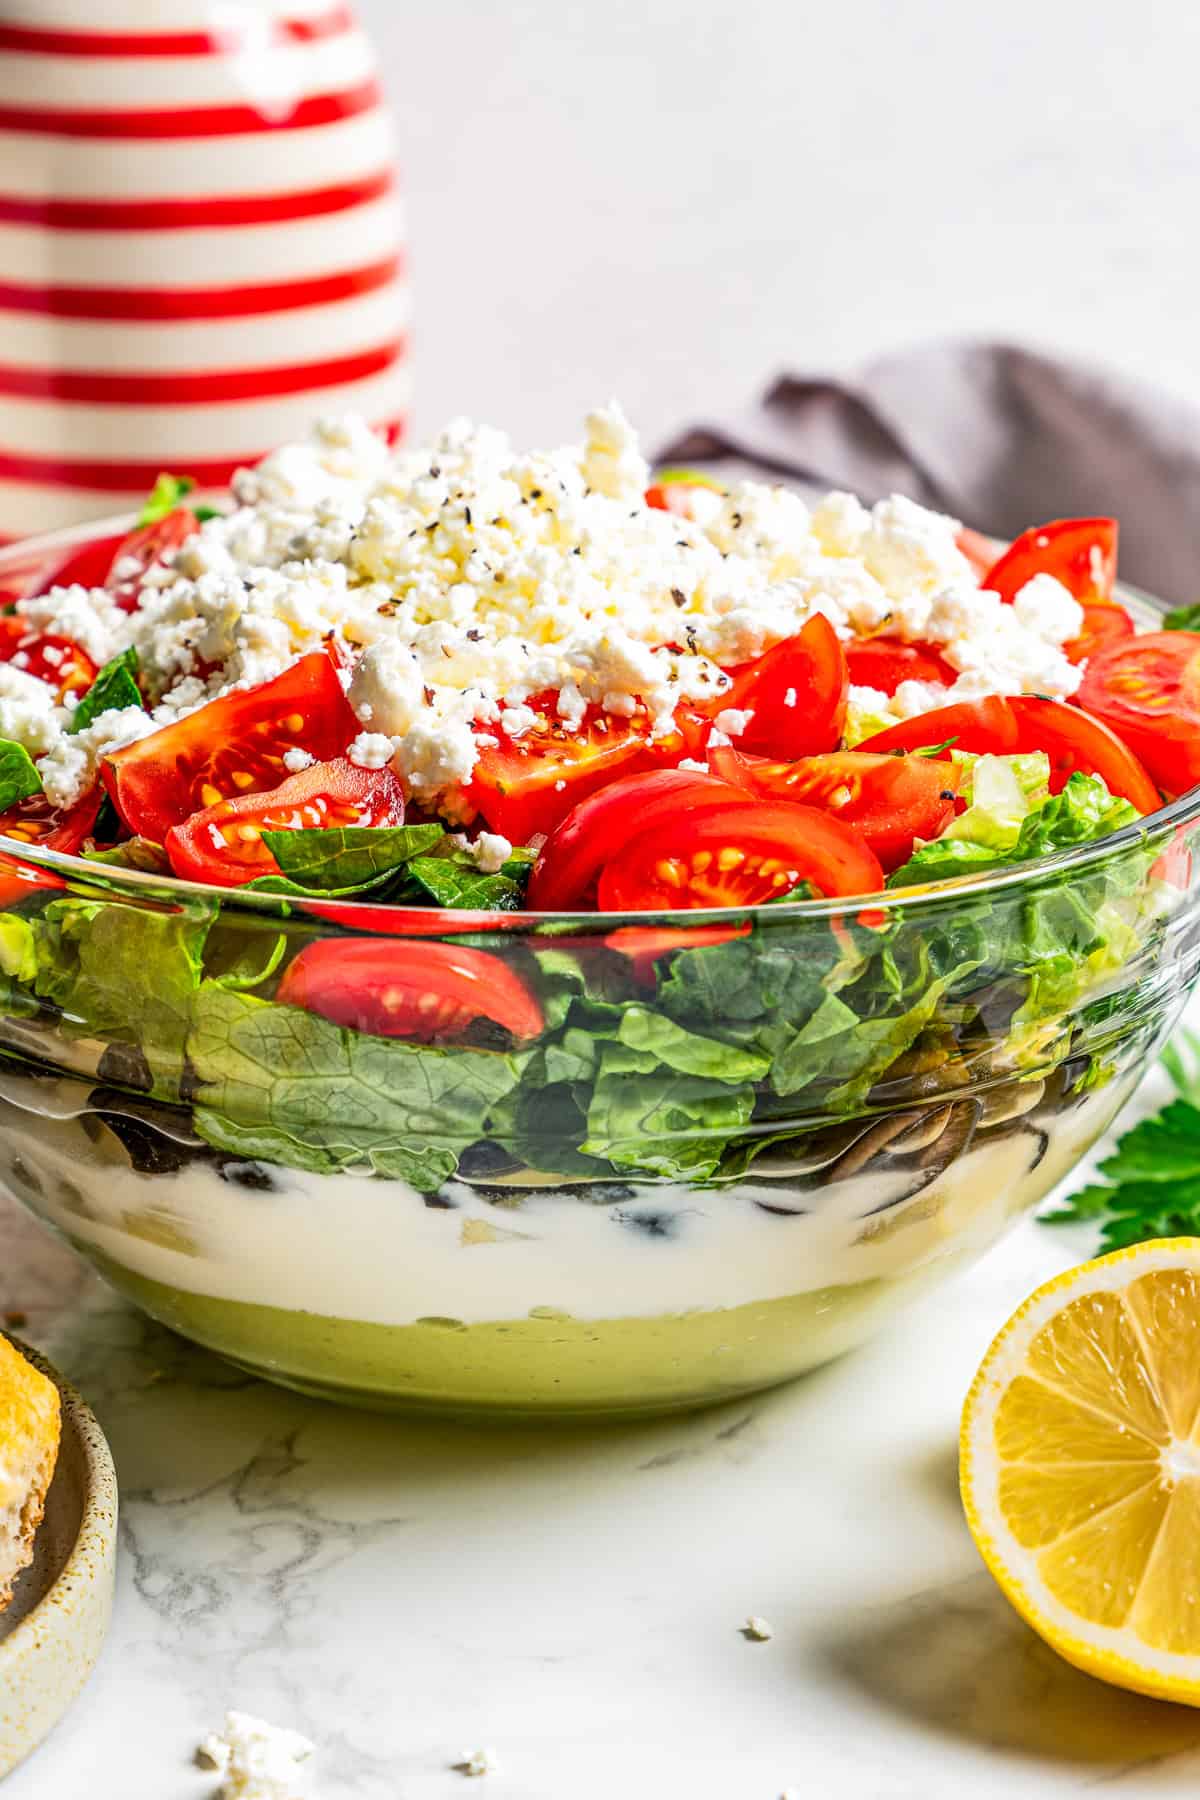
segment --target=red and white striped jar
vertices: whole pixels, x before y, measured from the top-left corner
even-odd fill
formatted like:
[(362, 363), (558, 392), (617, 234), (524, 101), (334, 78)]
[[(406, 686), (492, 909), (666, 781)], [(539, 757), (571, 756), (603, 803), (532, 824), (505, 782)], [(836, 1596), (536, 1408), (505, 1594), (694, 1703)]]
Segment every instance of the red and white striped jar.
[(403, 252), (389, 112), (382, 100), (372, 51), (349, 6), (327, 0), (0, 0), (0, 541), (114, 512), (147, 490), (160, 470), (194, 474), (203, 486), (223, 486), (232, 469), (301, 434), (320, 413), (356, 410), (394, 435), (401, 430), (407, 397)]

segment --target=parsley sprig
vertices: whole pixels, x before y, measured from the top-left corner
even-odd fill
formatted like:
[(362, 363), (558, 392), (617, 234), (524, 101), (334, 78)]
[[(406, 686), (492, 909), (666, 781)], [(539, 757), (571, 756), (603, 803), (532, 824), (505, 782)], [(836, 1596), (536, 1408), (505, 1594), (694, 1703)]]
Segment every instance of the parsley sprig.
[(1089, 1185), (1042, 1217), (1044, 1223), (1061, 1224), (1102, 1221), (1101, 1244), (1106, 1251), (1153, 1239), (1200, 1235), (1200, 1034), (1184, 1032), (1165, 1052), (1162, 1060), (1179, 1096), (1122, 1135), (1113, 1152), (1098, 1167), (1103, 1180)]

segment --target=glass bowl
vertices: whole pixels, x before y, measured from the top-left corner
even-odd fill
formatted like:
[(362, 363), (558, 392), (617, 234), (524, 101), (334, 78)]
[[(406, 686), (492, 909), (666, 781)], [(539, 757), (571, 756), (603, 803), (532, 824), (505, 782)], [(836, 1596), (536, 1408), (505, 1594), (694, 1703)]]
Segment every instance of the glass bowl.
[[(396, 950), (463, 943), (502, 960), (539, 999), (546, 1030), (520, 1043), (492, 1031), (453, 1045), (422, 1045), (339, 1027), (273, 999), (281, 972), (304, 945), (379, 938), (379, 911), (354, 901), (311, 902), (246, 890), (230, 893), (0, 840), (0, 1178), (118, 1289), (162, 1322), (261, 1375), (325, 1397), (369, 1406), (517, 1414), (648, 1413), (718, 1401), (790, 1378), (857, 1344), (909, 1299), (973, 1259), (1065, 1176), (1106, 1128), (1173, 1025), (1200, 966), (1200, 791), (1114, 836), (1014, 869), (855, 903), (812, 901), (666, 917), (391, 911), (385, 942)], [(37, 546), (0, 556), (0, 589), (45, 579)]]

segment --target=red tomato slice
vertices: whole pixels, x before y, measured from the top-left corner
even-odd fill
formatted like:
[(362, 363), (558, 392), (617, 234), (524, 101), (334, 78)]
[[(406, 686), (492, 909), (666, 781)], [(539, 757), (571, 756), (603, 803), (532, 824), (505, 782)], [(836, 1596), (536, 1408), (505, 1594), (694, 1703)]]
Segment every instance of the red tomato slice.
[(944, 745), (939, 755), (948, 759), (952, 748), (978, 754), (1012, 754), (1018, 747), (1018, 727), (1010, 703), (1003, 698), (989, 697), (976, 702), (958, 702), (914, 717), (878, 733), (856, 746), (857, 753), (889, 753), (930, 749)]
[(18, 614), (0, 618), (0, 662), (6, 662), (41, 680), (54, 689), (57, 701), (61, 704), (68, 694), (81, 694), (90, 687), (98, 671), (94, 662), (73, 640), (56, 634), (31, 631), (23, 618)]
[(934, 644), (905, 643), (897, 639), (881, 636), (852, 640), (845, 648), (850, 684), (874, 688), (891, 696), (904, 681), (914, 680), (951, 686), (957, 678), (957, 672), (942, 657)]
[(491, 1021), (522, 1041), (539, 1035), (545, 1023), (536, 998), (502, 958), (467, 946), (368, 938), (349, 941), (329, 939), (307, 945), (288, 967), (277, 990), (277, 1002), (304, 1008), (342, 1026), (375, 1035), (430, 1041), (459, 1037), (477, 1020)]
[(333, 663), (323, 650), (305, 655), (275, 679), (251, 689), (232, 692), (206, 704), (197, 711), (104, 759), (102, 779), (129, 831), (161, 843), (169, 830), (196, 812), (232, 795), (269, 791), (288, 776), (283, 757), (288, 749), (301, 746), (322, 763), (340, 755), (358, 734), (359, 724), (347, 701)]
[(610, 784), (581, 801), (551, 834), (534, 864), (527, 890), (527, 907), (537, 911), (569, 910), (590, 903), (596, 881), (604, 864), (613, 859), (635, 830), (641, 832), (672, 821), (684, 809), (690, 816), (719, 805), (748, 804), (748, 795), (706, 774), (677, 770), (660, 770), (635, 774)]
[(178, 506), (151, 524), (135, 529), (119, 542), (103, 583), (117, 598), (125, 610), (134, 610), (139, 602), (141, 585), (147, 571), (156, 564), (164, 561), (199, 530), (200, 522), (189, 508)]
[(722, 944), (749, 934), (752, 926), (746, 923), (741, 925), (716, 925), (696, 927), (691, 930), (676, 930), (665, 927), (624, 927), (607, 934), (602, 942), (609, 948), (625, 956), (631, 961), (634, 978), (650, 988), (656, 984), (658, 963), (661, 958), (678, 950), (702, 948)]
[(1158, 790), (1143, 765), (1112, 730), (1076, 707), (1060, 701), (1033, 696), (1016, 696), (1008, 701), (1018, 721), (1018, 749), (1023, 752), (1038, 750), (1046, 752), (1051, 763), (1050, 790), (1059, 793), (1074, 772), (1102, 776), (1111, 793), (1129, 800), (1144, 814), (1158, 810), (1162, 803)]
[(968, 527), (961, 527), (956, 539), (957, 547), (972, 565), (978, 575), (982, 576), (992, 568), (996, 561), (1000, 544), (997, 540)]
[(263, 831), (402, 825), (406, 800), (400, 783), (390, 769), (364, 770), (342, 758), (310, 766), (267, 792), (250, 792), (216, 802), (169, 830), (164, 844), (174, 873), (186, 879), (227, 887), (241, 885), (258, 877), (280, 872), (277, 861), (262, 840)]
[[(67, 854), (75, 854), (94, 830), (103, 792), (97, 784), (68, 810), (55, 809), (42, 793), (16, 803), (0, 815), (0, 836)], [(6, 907), (27, 896), (31, 888), (59, 888), (66, 885), (59, 876), (32, 867), (13, 864), (4, 867), (0, 879), (0, 907)], [(17, 855), (5, 845), (0, 845), (0, 858)]]
[(1115, 640), (1090, 657), (1076, 701), (1084, 710), (1116, 732), (1166, 794), (1176, 795), (1200, 783), (1200, 633), (1169, 631)]
[(518, 844), (527, 844), (536, 834), (549, 835), (579, 801), (616, 778), (640, 769), (662, 768), (688, 756), (702, 755), (712, 724), (688, 711), (681, 728), (665, 738), (651, 741), (649, 715), (641, 705), (629, 720), (592, 706), (579, 727), (569, 728), (557, 715), (555, 694), (543, 694), (528, 702), (539, 715), (539, 724), (515, 739), (505, 735), (500, 724), (491, 728), (500, 741), (496, 747), (484, 747), (467, 788), (467, 797), (492, 829)]
[(1030, 579), (1043, 572), (1060, 581), (1078, 600), (1110, 600), (1116, 577), (1118, 527), (1116, 519), (1101, 517), (1053, 521), (1024, 531), (982, 577), (980, 585), (1010, 602)]
[(1115, 602), (1097, 600), (1083, 604), (1083, 628), (1078, 636), (1064, 644), (1064, 652), (1072, 663), (1082, 663), (1112, 640), (1133, 635), (1135, 630), (1134, 621), (1125, 609)]
[(645, 493), (646, 504), (652, 508), (671, 512), (677, 515), (693, 518), (692, 497), (698, 490), (723, 495), (725, 490), (722, 484), (700, 472), (689, 470), (663, 470)]
[(725, 747), (711, 752), (710, 763), (713, 773), (763, 800), (801, 802), (831, 813), (860, 832), (886, 871), (898, 867), (911, 856), (915, 838), (933, 839), (950, 823), (963, 776), (962, 767), (932, 758), (842, 751), (782, 764), (746, 756)]
[(669, 821), (648, 830), (641, 828), (599, 875), (599, 905), (605, 911), (667, 911), (695, 908), (756, 905), (779, 898), (806, 880), (827, 896), (857, 895), (881, 891), (885, 880), (878, 860), (858, 831), (806, 805), (750, 803), (698, 813), (680, 807)]
[(103, 585), (120, 535), (109, 534), (98, 539), (87, 538), (67, 548), (54, 548), (54, 540), (34, 539), (5, 548), (0, 576), (0, 605), (45, 593), (53, 586), (80, 585), (94, 588)]
[(737, 739), (737, 748), (779, 758), (793, 758), (836, 748), (844, 728), (849, 680), (846, 656), (827, 618), (816, 613), (796, 636), (781, 642), (755, 660), (731, 670), (732, 686), (708, 709), (715, 717), (724, 709), (747, 710), (754, 715)]

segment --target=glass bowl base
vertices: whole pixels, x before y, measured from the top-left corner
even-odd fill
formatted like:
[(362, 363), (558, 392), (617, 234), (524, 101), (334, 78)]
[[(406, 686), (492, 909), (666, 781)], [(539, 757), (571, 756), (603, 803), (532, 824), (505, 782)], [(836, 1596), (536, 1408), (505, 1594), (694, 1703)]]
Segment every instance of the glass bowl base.
[(871, 1336), (917, 1294), (945, 1278), (949, 1265), (975, 1258), (953, 1256), (897, 1279), (872, 1280), (727, 1308), (653, 1317), (580, 1320), (565, 1315), (471, 1323), (433, 1317), (405, 1325), (385, 1325), (213, 1298), (160, 1284), (98, 1255), (93, 1245), (88, 1253), (112, 1286), (159, 1322), (255, 1376), (316, 1398), (368, 1410), (442, 1415), (469, 1419), (636, 1418), (717, 1405), (786, 1382), (838, 1357)]

